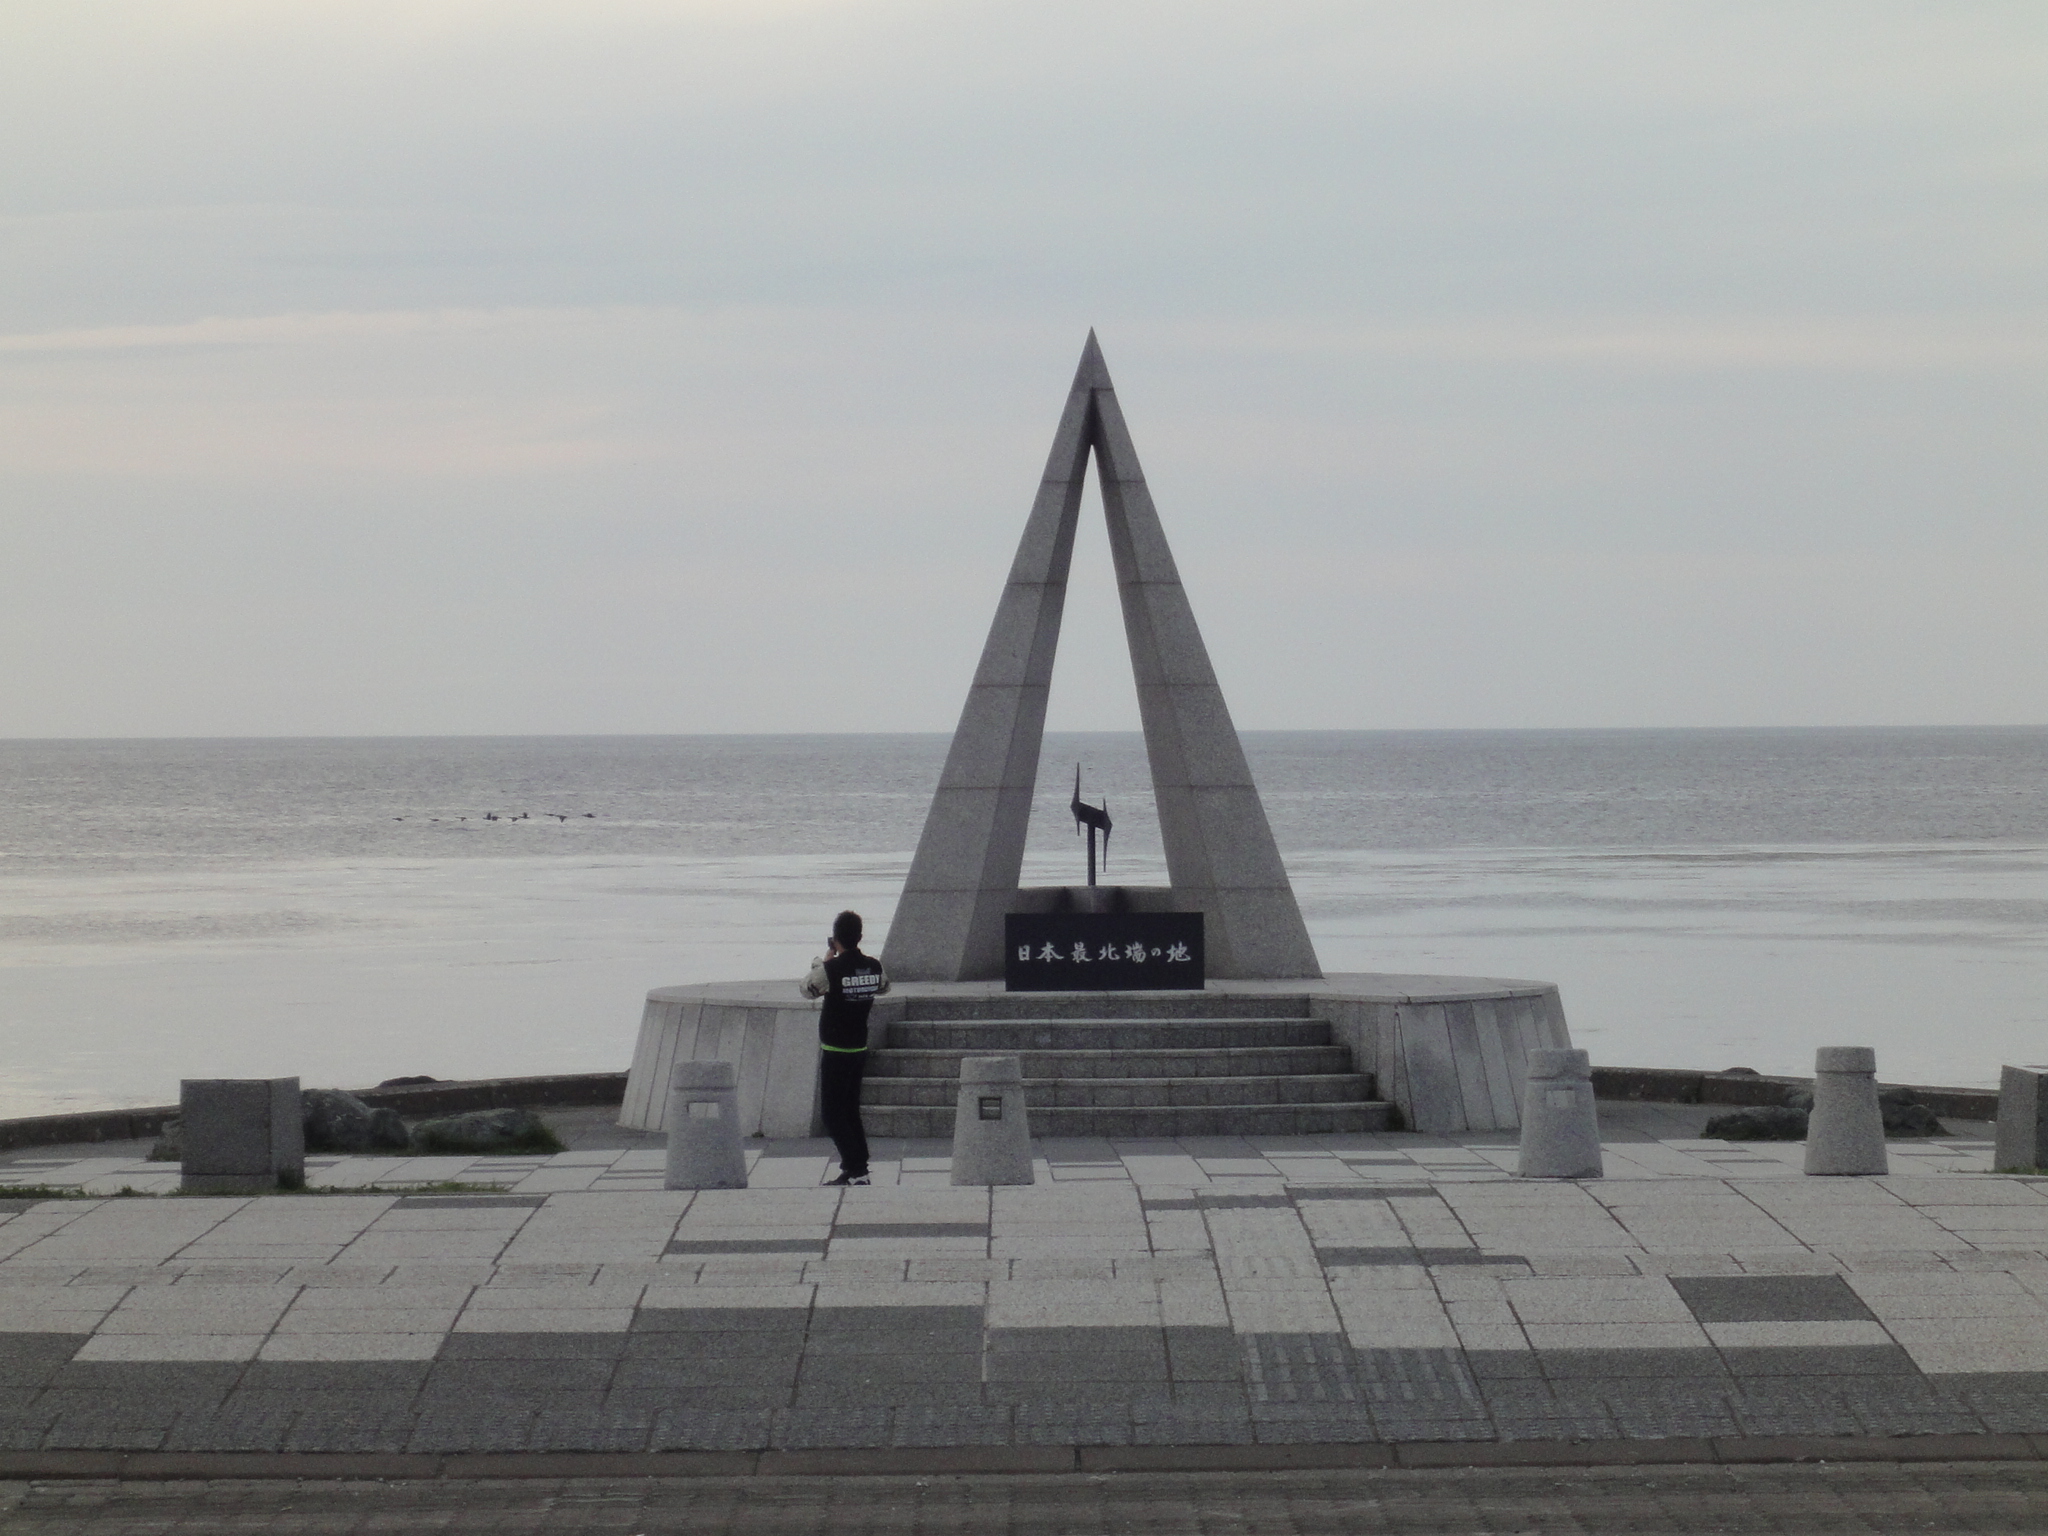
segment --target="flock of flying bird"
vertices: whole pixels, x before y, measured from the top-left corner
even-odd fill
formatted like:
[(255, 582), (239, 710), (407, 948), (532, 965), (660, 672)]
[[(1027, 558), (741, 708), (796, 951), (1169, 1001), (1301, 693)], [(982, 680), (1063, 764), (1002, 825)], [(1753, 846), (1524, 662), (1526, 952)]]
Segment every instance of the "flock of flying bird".
[[(532, 819), (529, 813), (523, 812), (516, 816), (501, 816), (496, 813), (487, 813), (480, 819), (490, 822), (516, 822)], [(566, 823), (573, 816), (560, 813), (543, 813), (542, 819), (552, 817), (560, 823)], [(596, 819), (594, 813), (581, 813), (580, 819)], [(467, 822), (468, 816), (462, 816), (451, 819), (461, 822)], [(429, 822), (440, 822), (446, 818), (430, 817)], [(393, 821), (403, 822), (408, 818), (398, 815)]]

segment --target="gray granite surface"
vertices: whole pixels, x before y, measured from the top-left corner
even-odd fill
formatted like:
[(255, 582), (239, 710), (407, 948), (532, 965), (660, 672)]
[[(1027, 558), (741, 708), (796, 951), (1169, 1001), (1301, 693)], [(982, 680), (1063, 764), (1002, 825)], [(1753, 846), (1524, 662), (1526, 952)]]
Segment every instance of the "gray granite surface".
[(10, 1158), (0, 1183), (64, 1185), (108, 1198), (0, 1197), (0, 1450), (485, 1451), (1612, 1441), (1661, 1437), (2048, 1433), (2048, 1185), (1988, 1173), (1988, 1135), (1892, 1145), (1888, 1178), (1804, 1178), (1799, 1145), (1736, 1146), (1690, 1139), (1701, 1111), (1681, 1106), (1603, 1105), (1605, 1180), (1516, 1181), (1509, 1139), (1398, 1135), (1039, 1145), (1033, 1187), (953, 1188), (945, 1144), (878, 1143), (873, 1189), (824, 1190), (830, 1150), (820, 1143), (753, 1143), (748, 1190), (663, 1192), (660, 1148), (583, 1148), (550, 1158), (309, 1158), (314, 1193), (245, 1199), (113, 1195), (175, 1183), (175, 1169), (116, 1156)]

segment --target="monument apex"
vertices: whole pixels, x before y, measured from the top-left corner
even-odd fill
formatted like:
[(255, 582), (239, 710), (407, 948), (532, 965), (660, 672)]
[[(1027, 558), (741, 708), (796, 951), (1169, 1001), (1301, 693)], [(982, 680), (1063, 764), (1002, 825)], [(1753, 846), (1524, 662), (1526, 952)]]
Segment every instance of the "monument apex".
[(1078, 900), (1069, 888), (1021, 889), (1019, 883), (1073, 546), (1089, 455), (1095, 456), (1170, 884), (1167, 888), (1104, 887), (1105, 910), (1201, 912), (1207, 933), (1208, 974), (1219, 979), (1316, 979), (1322, 974), (1235, 729), (1154, 506), (1097, 339), (1091, 330), (1059, 421), (1045, 470), (982, 653), (884, 948), (885, 964), (901, 980), (974, 981), (1002, 976), (1005, 915), (1059, 909)]

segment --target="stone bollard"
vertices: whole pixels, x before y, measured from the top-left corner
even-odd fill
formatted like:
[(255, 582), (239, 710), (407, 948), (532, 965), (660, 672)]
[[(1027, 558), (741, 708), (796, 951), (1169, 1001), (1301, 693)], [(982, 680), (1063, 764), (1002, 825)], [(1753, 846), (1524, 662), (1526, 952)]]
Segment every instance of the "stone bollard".
[(1883, 1175), (1889, 1173), (1882, 1117), (1875, 1081), (1876, 1061), (1874, 1048), (1839, 1046), (1819, 1048), (1816, 1053), (1813, 1105), (1809, 1115), (1804, 1172), (1809, 1175)]
[(2000, 1172), (2031, 1172), (2048, 1166), (2048, 1065), (2006, 1066), (2002, 1068), (1997, 1114), (1994, 1169)]
[(305, 1178), (304, 1132), (299, 1078), (293, 1077), (268, 1080), (182, 1080), (180, 1096), (181, 1148), (181, 1190), (196, 1194), (253, 1194), (303, 1187)]
[(668, 1107), (665, 1189), (745, 1188), (748, 1182), (739, 1124), (735, 1066), (727, 1061), (685, 1061), (674, 1065)]
[(954, 1133), (951, 1180), (952, 1185), (1029, 1185), (1035, 1183), (1030, 1137), (1018, 1056), (971, 1056), (962, 1058)]
[(1523, 1099), (1517, 1176), (1527, 1178), (1599, 1178), (1604, 1172), (1588, 1051), (1570, 1048), (1533, 1048), (1527, 1052), (1528, 1074)]

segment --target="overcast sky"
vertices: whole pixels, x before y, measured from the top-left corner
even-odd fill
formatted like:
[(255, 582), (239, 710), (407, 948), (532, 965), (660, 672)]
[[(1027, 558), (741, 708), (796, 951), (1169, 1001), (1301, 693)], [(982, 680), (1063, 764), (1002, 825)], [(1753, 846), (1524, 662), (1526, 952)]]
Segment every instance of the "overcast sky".
[[(953, 725), (1088, 326), (1094, 325), (1238, 723), (1332, 728), (2048, 722), (2048, 6), (2023, 3), (1384, 4), (524, 3), (8, 0), (0, 24), (0, 734), (17, 736), (945, 730)], [(1098, 503), (1090, 497), (1051, 713), (1056, 728), (1136, 724)]]

